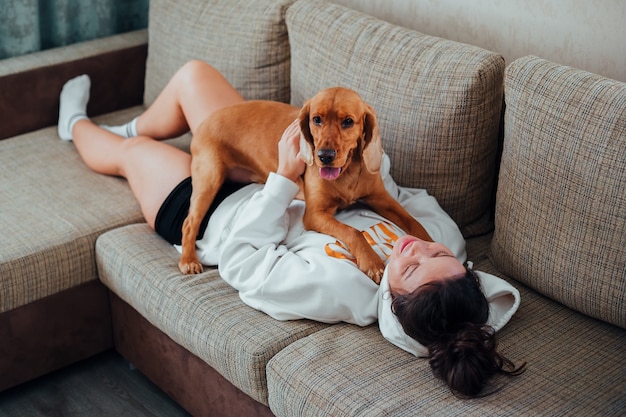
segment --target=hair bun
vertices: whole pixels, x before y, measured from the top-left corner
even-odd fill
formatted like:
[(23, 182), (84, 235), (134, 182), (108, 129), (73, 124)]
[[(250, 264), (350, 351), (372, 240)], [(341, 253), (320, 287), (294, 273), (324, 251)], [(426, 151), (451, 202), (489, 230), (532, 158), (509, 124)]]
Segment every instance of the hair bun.
[(431, 368), (437, 377), (443, 379), (454, 392), (466, 396), (477, 396), (488, 383), (489, 379), (494, 374), (494, 369), (498, 367), (494, 360), (495, 342), (493, 331), (487, 326), (466, 323), (463, 328), (449, 337), (447, 342), (432, 346), (430, 362)]

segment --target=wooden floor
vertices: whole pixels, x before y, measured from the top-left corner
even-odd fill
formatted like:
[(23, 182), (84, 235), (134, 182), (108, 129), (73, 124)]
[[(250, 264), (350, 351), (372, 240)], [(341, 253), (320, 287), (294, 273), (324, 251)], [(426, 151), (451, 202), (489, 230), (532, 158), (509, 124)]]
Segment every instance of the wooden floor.
[(138, 417), (148, 416), (165, 417), (175, 417), (190, 416), (186, 412), (137, 370), (132, 369), (128, 363), (116, 353), (111, 351), (15, 388), (0, 393), (0, 417), (48, 417), (52, 416), (93, 417), (108, 416), (123, 417), (127, 416)]

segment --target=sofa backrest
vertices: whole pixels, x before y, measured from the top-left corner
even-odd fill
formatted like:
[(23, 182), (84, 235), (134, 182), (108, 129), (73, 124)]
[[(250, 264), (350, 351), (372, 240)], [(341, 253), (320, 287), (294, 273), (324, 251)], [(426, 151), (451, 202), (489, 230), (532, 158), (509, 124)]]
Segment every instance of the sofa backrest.
[(188, 61), (194, 59), (204, 60), (218, 69), (246, 99), (265, 99), (288, 102), (290, 97), (289, 88), (290, 49), (284, 17), (285, 10), (294, 0), (255, 0), (253, 4), (247, 0), (220, 0), (216, 1), (196, 0), (184, 2), (176, 2), (169, 0), (151, 0), (149, 14), (149, 46), (145, 82), (144, 102), (147, 106), (152, 103), (178, 68)]
[(287, 22), (291, 53), (291, 80), (292, 104), (299, 105), (323, 88), (339, 85), (354, 89), (376, 110), (385, 150), (392, 160), (392, 176), (400, 185), (427, 189), (458, 224), (466, 237), (484, 233), (490, 229), (489, 214), (495, 178), (499, 131), (503, 93), (504, 61), (500, 55), (476, 47), (425, 35), (372, 17), (341, 6), (317, 0), (298, 1), (287, 10)]
[(149, 44), (144, 103), (151, 104), (178, 68), (191, 59), (201, 59), (216, 67), (245, 98), (276, 100), (300, 105), (324, 87), (339, 85), (355, 89), (377, 112), (385, 149), (392, 161), (392, 174), (400, 185), (427, 189), (453, 218), (467, 237), (487, 232), (493, 227), (490, 219), (495, 176), (503, 90), (504, 62), (500, 55), (475, 47), (421, 34), (340, 6), (317, 0), (258, 0), (253, 4), (245, 0), (191, 1), (179, 6), (169, 0), (153, 0), (150, 5)]
[(533, 57), (527, 57), (516, 61), (507, 68), (505, 87), (506, 104), (504, 142), (496, 204), (495, 231), (492, 246), (493, 260), (499, 270), (544, 294), (572, 308), (589, 315), (626, 328), (626, 84)]

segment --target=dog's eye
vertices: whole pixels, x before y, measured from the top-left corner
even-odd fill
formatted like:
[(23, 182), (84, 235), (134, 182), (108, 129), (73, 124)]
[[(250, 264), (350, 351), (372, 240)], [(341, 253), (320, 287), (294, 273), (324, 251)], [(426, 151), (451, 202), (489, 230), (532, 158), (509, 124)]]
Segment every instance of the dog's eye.
[(342, 125), (343, 128), (349, 128), (353, 126), (354, 124), (354, 123), (353, 119), (349, 118), (347, 118), (343, 120), (341, 125)]
[(322, 122), (322, 120), (320, 116), (314, 116), (312, 119), (314, 124), (320, 126), (321, 126)]

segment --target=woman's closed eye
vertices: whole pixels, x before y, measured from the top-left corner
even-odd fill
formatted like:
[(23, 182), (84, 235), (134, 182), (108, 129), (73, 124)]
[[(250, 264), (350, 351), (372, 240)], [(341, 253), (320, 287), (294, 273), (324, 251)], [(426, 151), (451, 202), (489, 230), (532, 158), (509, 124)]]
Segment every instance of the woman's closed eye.
[(402, 276), (403, 274), (404, 279), (410, 277), (413, 272), (418, 269), (421, 264), (419, 263), (414, 263), (406, 266), (405, 270), (404, 270)]
[[(421, 262), (413, 262), (415, 263), (408, 264), (404, 270), (402, 276), (403, 274), (404, 280), (408, 278), (421, 266)], [(450, 257), (455, 257), (443, 249), (439, 251), (429, 258)]]

